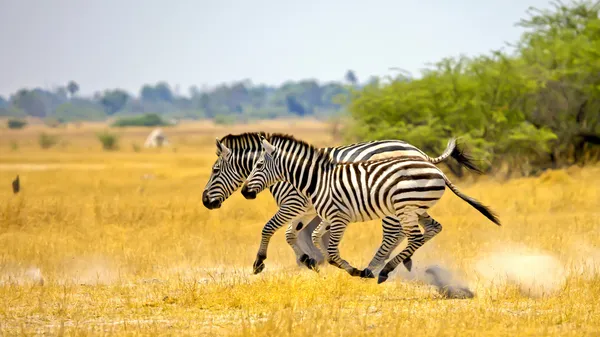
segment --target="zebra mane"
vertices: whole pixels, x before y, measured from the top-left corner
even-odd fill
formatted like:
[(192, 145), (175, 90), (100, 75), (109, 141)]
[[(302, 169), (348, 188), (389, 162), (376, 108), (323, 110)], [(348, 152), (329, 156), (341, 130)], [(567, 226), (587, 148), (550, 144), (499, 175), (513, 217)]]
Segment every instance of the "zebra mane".
[(304, 149), (306, 153), (313, 153), (318, 158), (323, 158), (329, 162), (333, 162), (330, 156), (322, 149), (316, 147), (302, 140), (298, 139), (293, 136), (288, 134), (276, 133), (268, 134), (270, 133), (262, 132), (248, 132), (240, 134), (230, 134), (223, 137), (220, 140), (225, 146), (234, 151), (262, 150), (261, 137), (265, 137), (270, 143), (277, 146), (281, 146), (281, 143), (291, 143)]
[(240, 134), (230, 134), (223, 137), (220, 140), (225, 146), (232, 150), (262, 150), (261, 141), (261, 136), (269, 139), (269, 134), (261, 131), (259, 132), (248, 132)]
[(285, 143), (291, 143), (303, 149), (305, 153), (312, 153), (318, 159), (322, 159), (330, 163), (334, 163), (333, 159), (322, 149), (308, 143), (302, 140), (298, 139), (291, 135), (287, 134), (273, 133), (266, 139), (273, 145), (279, 146), (279, 144), (274, 144), (279, 140)]

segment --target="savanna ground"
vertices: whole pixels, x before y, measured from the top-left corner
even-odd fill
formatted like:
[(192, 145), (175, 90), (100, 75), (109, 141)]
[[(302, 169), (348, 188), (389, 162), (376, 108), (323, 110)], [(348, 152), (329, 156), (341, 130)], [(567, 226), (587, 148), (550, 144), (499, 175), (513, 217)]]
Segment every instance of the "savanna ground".
[[(119, 151), (103, 151), (94, 134), (105, 126), (92, 124), (56, 130), (34, 125), (20, 131), (0, 129), (0, 335), (50, 334), (55, 335), (167, 335), (372, 336), (424, 335), (493, 336), (507, 335), (558, 336), (596, 336), (600, 334), (600, 166), (547, 172), (540, 177), (504, 181), (490, 176), (455, 180), (460, 189), (498, 211), (504, 226), (497, 227), (449, 191), (430, 213), (445, 226), (442, 232), (415, 254), (412, 274), (399, 267), (387, 283), (377, 285), (375, 280), (361, 280), (326, 265), (317, 273), (299, 268), (281, 230), (272, 239), (265, 270), (257, 276), (251, 273), (262, 226), (276, 210), (274, 200), (265, 192), (252, 202), (235, 193), (218, 211), (203, 208), (200, 197), (215, 158), (214, 138), (225, 134), (259, 130), (288, 132), (317, 145), (334, 144), (326, 125), (306, 122), (275, 122), (225, 128), (195, 123), (164, 129), (173, 145), (162, 149), (134, 149), (141, 146), (150, 129), (122, 129)], [(351, 224), (341, 244), (341, 255), (362, 269), (367, 264), (382, 238), (379, 221)], [(424, 270), (435, 264), (453, 275), (453, 282), (466, 285), (476, 294), (474, 299), (446, 299), (434, 288)], [(56, 146), (42, 151), (36, 141), (40, 131), (61, 135)], [(21, 179), (22, 193), (13, 195), (9, 184), (18, 173)]]

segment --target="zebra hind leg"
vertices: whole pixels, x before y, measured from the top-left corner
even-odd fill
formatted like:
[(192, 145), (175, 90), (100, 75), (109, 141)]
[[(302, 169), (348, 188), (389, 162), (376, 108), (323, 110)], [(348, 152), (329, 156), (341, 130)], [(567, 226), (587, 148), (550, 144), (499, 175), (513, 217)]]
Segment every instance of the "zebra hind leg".
[(375, 255), (367, 267), (362, 271), (360, 276), (364, 278), (375, 278), (373, 271), (377, 270), (386, 260), (392, 252), (404, 238), (403, 229), (399, 219), (392, 217), (386, 217), (382, 219), (383, 235), (381, 244)]
[(286, 241), (293, 249), (296, 255), (296, 259), (299, 265), (307, 267), (309, 269), (316, 270), (318, 264), (323, 261), (323, 257), (318, 250), (312, 243), (310, 236), (312, 232), (320, 222), (320, 217), (304, 217), (299, 220), (293, 221), (288, 227), (286, 234)]
[(424, 244), (424, 238), (418, 224), (418, 214), (416, 213), (416, 209), (404, 207), (399, 213), (397, 217), (399, 218), (408, 237), (408, 246), (398, 254), (384, 266), (384, 267), (380, 272), (378, 278), (378, 284), (384, 282), (388, 279), (389, 275), (397, 266), (401, 261), (410, 272), (412, 265), (412, 260), (411, 258), (414, 252)]
[(442, 231), (442, 225), (434, 219), (429, 215), (429, 214), (425, 213), (419, 216), (419, 224), (424, 228), (424, 232), (423, 236), (424, 240), (424, 244), (430, 240)]

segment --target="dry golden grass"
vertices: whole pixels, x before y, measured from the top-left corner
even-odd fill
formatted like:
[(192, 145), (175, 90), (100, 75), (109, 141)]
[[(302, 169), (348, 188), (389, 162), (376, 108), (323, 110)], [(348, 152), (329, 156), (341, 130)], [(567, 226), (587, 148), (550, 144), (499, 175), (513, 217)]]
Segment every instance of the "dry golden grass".
[[(456, 182), (463, 191), (489, 205), (500, 214), (504, 227), (497, 227), (448, 191), (430, 213), (445, 226), (443, 232), (415, 254), (412, 275), (399, 267), (388, 282), (377, 286), (376, 281), (352, 278), (343, 271), (325, 265), (319, 274), (296, 267), (292, 251), (284, 241), (284, 229), (274, 235), (263, 274), (251, 275), (251, 266), (258, 248), (261, 227), (277, 208), (267, 192), (250, 202), (237, 193), (218, 210), (208, 211), (202, 205), (200, 197), (214, 160), (214, 137), (230, 133), (261, 130), (289, 132), (319, 145), (332, 144), (326, 127), (314, 122), (288, 122), (223, 128), (199, 123), (165, 129), (173, 144), (170, 148), (134, 151), (132, 144), (142, 145), (150, 129), (123, 129), (119, 152), (103, 152), (94, 135), (103, 125), (88, 125), (49, 130), (37, 125), (20, 131), (0, 130), (0, 335), (40, 334), (63, 335), (114, 335), (371, 336), (423, 335), (494, 336), (596, 336), (600, 334), (600, 207), (600, 166), (545, 173), (542, 177), (501, 182), (486, 177)], [(342, 256), (361, 268), (367, 264), (382, 238), (379, 221), (351, 224), (341, 245)], [(452, 300), (441, 297), (422, 272), (426, 267), (436, 264), (448, 270), (477, 294), (474, 299)], [(43, 131), (61, 134), (58, 146), (42, 151), (37, 144), (37, 133)], [(14, 197), (9, 185), (17, 173), (21, 178), (22, 192)]]

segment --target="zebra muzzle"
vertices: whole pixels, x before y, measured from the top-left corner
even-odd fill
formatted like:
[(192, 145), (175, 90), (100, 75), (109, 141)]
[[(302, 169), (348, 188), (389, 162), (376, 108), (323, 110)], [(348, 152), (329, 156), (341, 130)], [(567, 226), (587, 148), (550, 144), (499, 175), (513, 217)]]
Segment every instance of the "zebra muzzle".
[(241, 190), (241, 194), (247, 199), (255, 199), (257, 195), (256, 191), (252, 191), (249, 189), (247, 184), (244, 184)]
[(220, 200), (216, 198), (212, 198), (212, 199), (208, 197), (208, 193), (206, 191), (203, 193), (202, 200), (203, 204), (207, 209), (211, 210), (213, 209), (217, 209), (221, 207), (221, 200)]

